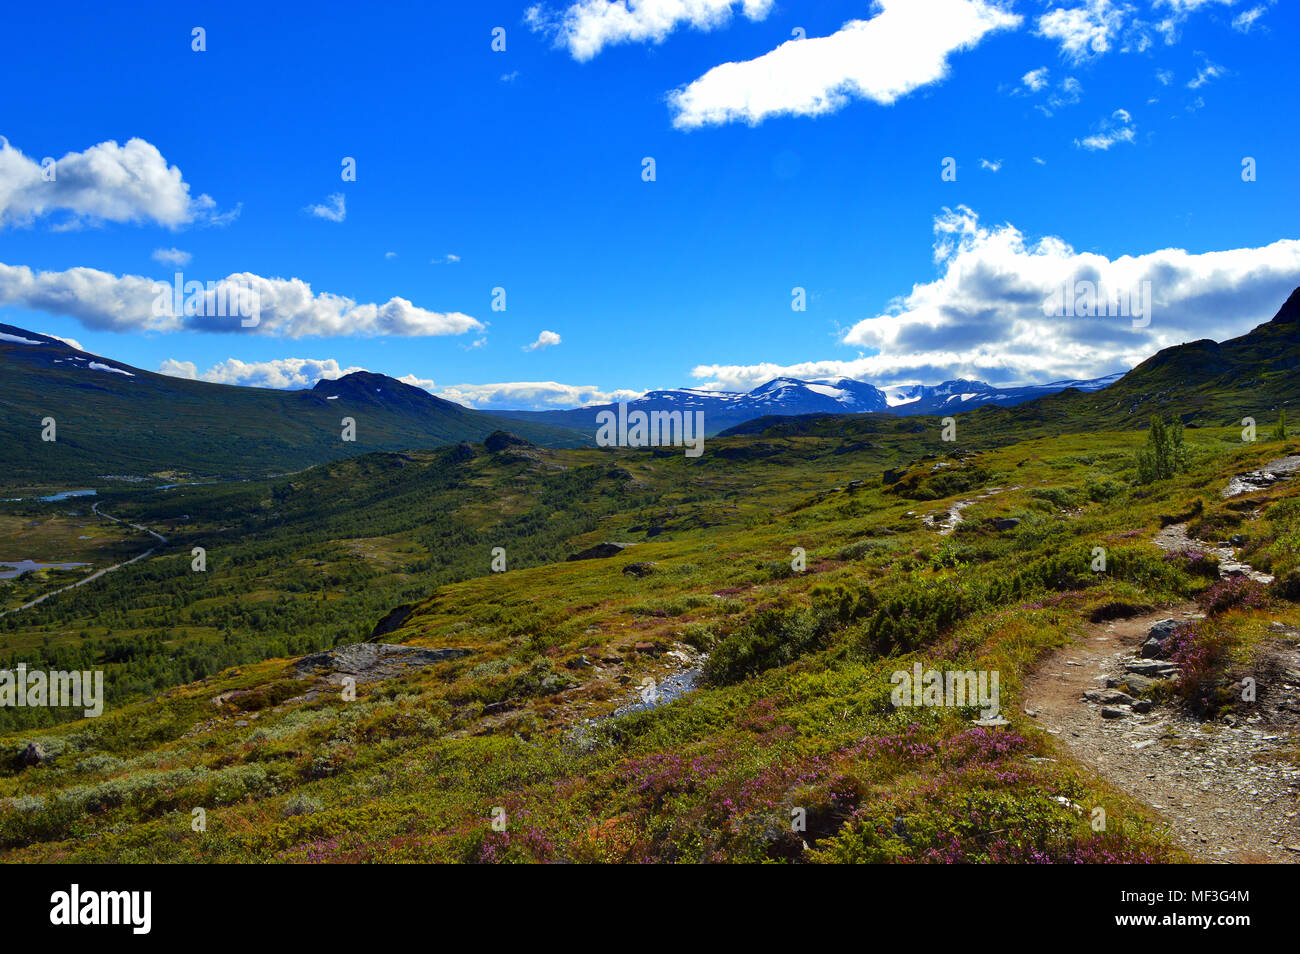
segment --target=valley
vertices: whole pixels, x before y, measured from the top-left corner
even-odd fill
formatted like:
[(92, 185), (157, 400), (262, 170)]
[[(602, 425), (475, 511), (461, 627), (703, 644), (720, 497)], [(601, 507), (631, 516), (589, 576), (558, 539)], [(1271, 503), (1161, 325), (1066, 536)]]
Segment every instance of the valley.
[[(105, 714), (92, 720), (51, 708), (0, 709), (0, 855), (10, 861), (1151, 862), (1300, 859), (1296, 717), (1300, 710), (1300, 482), (1293, 477), (1300, 439), (1271, 424), (1300, 394), (1290, 376), (1204, 404), (1202, 387), (1159, 388), (1197, 343), (1155, 357), (1103, 391), (1064, 391), (1011, 407), (987, 406), (945, 418), (881, 413), (758, 418), (707, 440), (698, 458), (672, 448), (545, 446), (502, 430), (436, 448), (367, 451), (286, 474), (217, 481), (86, 480), (93, 497), (66, 496), (72, 480), (28, 490), (21, 466), (2, 489), (3, 561), (80, 562), (89, 567), (31, 570), (0, 585), (0, 668), (104, 671)], [(1000, 712), (894, 698), (895, 672), (996, 673)], [(1295, 295), (1275, 321), (1217, 349), (1286, 362), (1296, 353)], [(1146, 427), (1145, 413), (1185, 402), (1188, 421)], [(1260, 421), (1256, 441), (1242, 440), (1241, 408)]]

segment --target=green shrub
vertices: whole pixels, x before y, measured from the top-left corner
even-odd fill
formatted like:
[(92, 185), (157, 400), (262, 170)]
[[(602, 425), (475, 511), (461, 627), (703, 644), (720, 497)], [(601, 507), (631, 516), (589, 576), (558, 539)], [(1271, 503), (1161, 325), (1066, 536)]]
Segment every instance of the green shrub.
[(1136, 458), (1137, 482), (1143, 484), (1170, 479), (1187, 467), (1188, 455), (1184, 440), (1182, 420), (1175, 418), (1167, 423), (1160, 417), (1152, 417), (1145, 447), (1138, 451)]

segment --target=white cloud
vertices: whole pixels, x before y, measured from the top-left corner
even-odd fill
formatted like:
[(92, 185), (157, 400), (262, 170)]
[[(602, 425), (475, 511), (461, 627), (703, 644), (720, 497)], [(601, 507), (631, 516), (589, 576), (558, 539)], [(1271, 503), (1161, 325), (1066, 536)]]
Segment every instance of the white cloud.
[(1232, 20), (1232, 27), (1236, 30), (1243, 33), (1249, 33), (1255, 24), (1266, 11), (1265, 6), (1257, 6), (1244, 11)]
[(1213, 4), (1224, 6), (1230, 6), (1235, 4), (1238, 0), (1155, 0), (1154, 6), (1158, 7), (1162, 6), (1169, 7), (1176, 14), (1185, 14)]
[(561, 338), (559, 334), (547, 330), (543, 330), (535, 341), (522, 347), (524, 351), (535, 351), (561, 344)]
[(1162, 85), (1167, 86), (1172, 83), (1175, 74), (1169, 70), (1158, 70), (1155, 75), (1157, 79)]
[(336, 222), (344, 222), (346, 214), (345, 196), (341, 193), (335, 193), (328, 196), (323, 204), (308, 205), (304, 210), (313, 216)]
[(1188, 89), (1197, 89), (1208, 84), (1215, 79), (1225, 75), (1225, 69), (1205, 58), (1204, 64), (1198, 71), (1197, 76), (1186, 84)]
[[(334, 359), (288, 358), (257, 362), (247, 362), (231, 357), (200, 374), (194, 362), (167, 359), (160, 364), (159, 373), (171, 376), (216, 383), (282, 389), (312, 388), (320, 380), (334, 380), (351, 373), (368, 370), (357, 366), (343, 367)], [(435, 381), (408, 374), (395, 379), (433, 393), (436, 388)]]
[(992, 172), (997, 173), (1001, 168), (1003, 164), (1003, 160), (988, 160), (981, 157), (980, 162), (981, 168)]
[(396, 379), (410, 385), (421, 388), (432, 393), (436, 387), (435, 382), (431, 379), (420, 378), (412, 374), (407, 374)]
[(299, 358), (289, 358), (258, 362), (246, 362), (232, 357), (199, 374), (195, 363), (169, 359), (162, 362), (157, 371), (161, 374), (216, 383), (282, 389), (310, 388), (323, 379), (336, 379), (344, 375), (365, 369), (357, 367), (341, 368), (335, 359), (322, 360)]
[(1083, 5), (1070, 8), (1057, 7), (1040, 16), (1037, 22), (1037, 35), (1059, 42), (1062, 57), (1076, 63), (1107, 52), (1123, 27), (1125, 18), (1133, 9), (1125, 4), (1118, 5), (1108, 0), (1087, 0)]
[(458, 255), (449, 253), (444, 256), (430, 260), (430, 264), (454, 264), (461, 261), (461, 257)]
[(835, 112), (856, 97), (887, 105), (918, 88), (943, 80), (948, 71), (947, 57), (953, 52), (976, 45), (988, 32), (1017, 27), (1022, 19), (989, 0), (877, 0), (875, 18), (848, 22), (838, 32), (826, 37), (791, 40), (755, 60), (720, 64), (669, 97), (676, 127), (687, 129), (736, 121), (756, 124), (769, 117), (783, 115), (815, 116)]
[(706, 31), (727, 25), (732, 18), (734, 9), (739, 8), (749, 20), (758, 21), (765, 19), (774, 4), (772, 0), (598, 0), (579, 0), (559, 13), (541, 4), (533, 5), (525, 12), (525, 22), (535, 31), (551, 35), (559, 46), (565, 47), (577, 61), (590, 60), (607, 46), (636, 42), (662, 43), (674, 30), (683, 25)]
[(169, 264), (181, 268), (189, 264), (193, 256), (189, 253), (173, 247), (156, 249), (152, 254), (153, 260), (163, 264)]
[(7, 305), (75, 318), (88, 328), (100, 330), (168, 332), (182, 330), (229, 331), (282, 337), (374, 335), (411, 336), (455, 335), (486, 330), (481, 322), (459, 312), (437, 313), (416, 306), (404, 298), (394, 297), (382, 304), (362, 303), (326, 292), (314, 293), (308, 283), (299, 279), (265, 278), (248, 272), (231, 274), (205, 290), (208, 301), (215, 301), (219, 291), (235, 301), (234, 294), (256, 295), (260, 308), (259, 325), (242, 329), (240, 317), (207, 317), (177, 313), (169, 284), (133, 274), (120, 276), (90, 268), (75, 268), (64, 271), (33, 272), (29, 267), (0, 264), (0, 306)]
[[(884, 313), (858, 322), (842, 335), (845, 344), (879, 352), (846, 360), (811, 361), (799, 364), (701, 365), (692, 374), (733, 390), (745, 390), (783, 374), (803, 378), (848, 376), (880, 385), (968, 377), (999, 383), (1041, 383), (1053, 380), (1095, 377), (1131, 368), (1160, 349), (1203, 338), (1220, 340), (1239, 335), (1272, 317), (1300, 281), (1300, 240), (1283, 240), (1267, 246), (1195, 254), (1175, 248), (1113, 258), (1090, 252), (1078, 252), (1058, 236), (1032, 241), (1010, 224), (985, 228), (973, 211), (961, 206), (935, 218), (935, 250), (940, 277), (914, 286)], [(1091, 281), (1106, 289), (1128, 293), (1151, 281), (1150, 326), (1135, 329), (1129, 318), (1047, 318), (1042, 305), (1078, 281)]]
[(1072, 76), (1067, 76), (1062, 80), (1057, 89), (1046, 97), (1046, 104), (1036, 104), (1035, 108), (1050, 118), (1059, 109), (1077, 104), (1082, 98), (1083, 88), (1078, 79)]
[(1117, 109), (1110, 118), (1102, 120), (1098, 127), (1098, 131), (1082, 140), (1076, 139), (1074, 145), (1092, 151), (1105, 151), (1119, 143), (1135, 143), (1136, 126), (1132, 122), (1131, 116), (1125, 109)]
[(393, 251), (389, 251), (385, 253), (385, 258), (390, 260), (398, 257), (398, 253)]
[(41, 332), (47, 336), (60, 341), (76, 350), (86, 352), (86, 350), (77, 339)]
[(1048, 85), (1048, 81), (1049, 69), (1045, 66), (1026, 73), (1022, 78), (1022, 84), (1032, 92), (1036, 92), (1040, 91)]
[(476, 385), (462, 384), (445, 388), (437, 392), (437, 396), (470, 407), (492, 409), (553, 409), (633, 400), (642, 396), (646, 392), (630, 390), (605, 391), (593, 386), (578, 386), (552, 382), (517, 382)]
[[(1159, 28), (1164, 34), (1166, 43), (1171, 44), (1176, 42), (1180, 25), (1193, 13), (1204, 8), (1235, 6), (1240, 0), (1154, 0), (1152, 8), (1167, 8), (1170, 12), (1169, 16), (1159, 24)], [(1233, 29), (1248, 33), (1251, 27), (1265, 11), (1266, 6), (1271, 5), (1275, 0), (1266, 1), (1242, 12), (1232, 22)]]
[(214, 200), (205, 193), (193, 198), (178, 166), (169, 166), (157, 148), (143, 139), (133, 138), (120, 147), (116, 141), (105, 141), (80, 152), (69, 152), (47, 169), (0, 137), (0, 225), (29, 225), (38, 218), (65, 212), (58, 225), (64, 229), (105, 222), (156, 223), (173, 229), (194, 223), (225, 224), (238, 214), (238, 210), (217, 214)]

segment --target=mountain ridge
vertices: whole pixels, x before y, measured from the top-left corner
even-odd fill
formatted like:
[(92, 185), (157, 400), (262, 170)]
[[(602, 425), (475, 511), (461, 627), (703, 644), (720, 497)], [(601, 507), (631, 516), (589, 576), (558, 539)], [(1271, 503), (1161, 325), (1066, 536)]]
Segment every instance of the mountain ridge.
[[(399, 451), (481, 440), (495, 431), (509, 429), (541, 446), (581, 446), (591, 438), (543, 423), (512, 421), (450, 402), (387, 376), (361, 371), (307, 389), (284, 390), (198, 381), (151, 372), (78, 349), (57, 338), (0, 323), (0, 431), (6, 447), (0, 478), (11, 481), (80, 481), (108, 474), (139, 476), (167, 470), (205, 476), (255, 477), (292, 471), (373, 451)], [(55, 441), (42, 440), (43, 420), (55, 419)], [(355, 420), (355, 441), (344, 441), (342, 419)]]

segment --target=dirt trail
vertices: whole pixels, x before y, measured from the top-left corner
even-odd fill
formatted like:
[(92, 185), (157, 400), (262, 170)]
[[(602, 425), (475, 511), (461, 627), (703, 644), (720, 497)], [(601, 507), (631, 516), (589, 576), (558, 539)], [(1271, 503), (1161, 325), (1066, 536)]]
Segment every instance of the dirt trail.
[[(1144, 713), (1126, 705), (1113, 686), (1127, 677), (1126, 666), (1156, 667), (1160, 661), (1139, 659), (1135, 654), (1153, 625), (1171, 618), (1180, 622), (1198, 615), (1194, 604), (1183, 604), (1138, 617), (1089, 625), (1077, 642), (1046, 657), (1028, 679), (1025, 707), (1069, 754), (1123, 791), (1154, 809), (1166, 821), (1169, 837), (1200, 860), (1214, 862), (1300, 862), (1300, 767), (1280, 756), (1288, 750), (1294, 759), (1294, 742), (1285, 726), (1276, 727), (1274, 717), (1285, 714), (1288, 702), (1281, 703), (1282, 712), (1261, 712), (1233, 722), (1204, 723), (1182, 714), (1167, 702)], [(1291, 698), (1300, 704), (1300, 687), (1291, 687)]]

